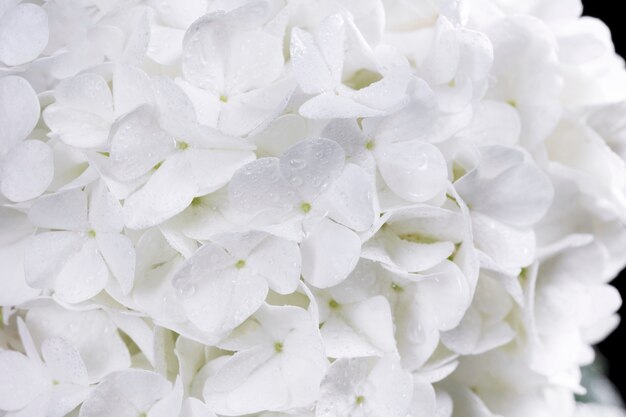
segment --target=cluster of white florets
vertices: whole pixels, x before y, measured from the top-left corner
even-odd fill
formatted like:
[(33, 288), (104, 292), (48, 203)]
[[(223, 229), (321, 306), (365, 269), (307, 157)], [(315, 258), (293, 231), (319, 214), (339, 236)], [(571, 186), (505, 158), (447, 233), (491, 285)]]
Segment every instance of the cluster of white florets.
[(574, 393), (582, 393), (580, 368), (594, 360), (593, 347), (617, 326), (620, 295), (608, 283), (626, 263), (626, 71), (602, 22), (581, 16), (580, 0), (67, 0), (31, 1), (8, 0), (0, 8), (0, 417), (179, 417), (250, 416), (269, 417), (567, 417), (619, 412), (575, 404)]

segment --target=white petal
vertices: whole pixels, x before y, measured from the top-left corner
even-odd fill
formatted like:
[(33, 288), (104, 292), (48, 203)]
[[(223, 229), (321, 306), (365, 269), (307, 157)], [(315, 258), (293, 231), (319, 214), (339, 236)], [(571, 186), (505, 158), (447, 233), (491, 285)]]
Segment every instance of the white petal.
[(193, 171), (195, 180), (199, 186), (201, 194), (206, 194), (216, 190), (229, 182), (236, 170), (255, 159), (254, 151), (237, 151), (210, 149), (188, 149), (185, 154)]
[(126, 199), (123, 207), (126, 226), (132, 229), (141, 229), (159, 224), (184, 210), (198, 193), (198, 186), (195, 181), (192, 169), (184, 153), (179, 153), (167, 158), (146, 184), (146, 185)]
[(365, 148), (367, 140), (366, 136), (359, 126), (356, 119), (335, 119), (328, 123), (322, 132), (321, 136), (335, 141), (341, 145), (347, 157), (352, 157), (363, 152)]
[(181, 88), (172, 80), (169, 77), (161, 76), (152, 79), (154, 94), (156, 105), (159, 124), (164, 130), (174, 135), (176, 140), (188, 140), (188, 131), (194, 127), (195, 123), (195, 114), (193, 104)]
[(54, 91), (56, 103), (63, 107), (66, 107), (96, 115), (106, 121), (110, 120), (113, 115), (113, 104), (112, 95), (106, 80), (101, 76), (94, 73), (84, 73), (60, 82)]
[(48, 409), (43, 411), (42, 415), (46, 415), (46, 417), (63, 417), (69, 414), (73, 410), (77, 408), (88, 396), (90, 392), (90, 388), (87, 386), (78, 386), (71, 384), (58, 384), (53, 386), (49, 398), (46, 409)]
[(419, 272), (435, 266), (453, 254), (455, 247), (453, 243), (448, 241), (440, 241), (429, 243), (414, 242), (407, 238), (403, 239), (393, 234), (386, 234), (380, 237), (383, 245), (393, 263), (402, 270), (409, 272)]
[(219, 128), (224, 132), (236, 136), (244, 136), (254, 131), (258, 131), (262, 130), (265, 124), (271, 121), (281, 113), (287, 104), (296, 85), (291, 78), (286, 78), (269, 85), (260, 87), (236, 96), (221, 105), (219, 120)]
[(385, 112), (360, 103), (350, 98), (331, 92), (317, 95), (306, 102), (299, 108), (299, 113), (306, 118), (315, 119), (346, 118), (352, 118), (382, 116)]
[(182, 408), (180, 417), (216, 417), (215, 413), (206, 406), (202, 401), (192, 397), (189, 397), (184, 400)]
[(63, 106), (53, 103), (47, 107), (43, 113), (43, 118), (46, 124), (54, 134), (58, 135), (63, 142), (73, 147), (85, 149), (100, 148), (106, 145), (109, 136), (110, 122), (105, 120), (94, 114)]
[(301, 89), (306, 93), (313, 94), (332, 91), (334, 86), (333, 76), (319, 49), (315, 43), (313, 37), (308, 33), (298, 28), (293, 28), (291, 35), (290, 54), (295, 76)]
[(516, 268), (528, 266), (532, 263), (535, 256), (536, 245), (534, 232), (531, 230), (521, 229), (509, 226), (490, 218), (473, 212), (472, 219), (475, 246), (484, 252), (495, 261), (497, 265), (503, 268)]
[(39, 6), (32, 4), (20, 4), (10, 9), (0, 17), (0, 61), (10, 66), (20, 65), (33, 60), (43, 51), (47, 44), (49, 35), (48, 18), (44, 9)]
[(181, 56), (184, 34), (183, 30), (154, 24), (151, 28), (150, 39), (147, 56), (162, 65), (169, 65), (176, 64)]
[(208, 406), (220, 414), (230, 416), (245, 414), (269, 409), (273, 410), (282, 408), (289, 398), (288, 388), (280, 376), (279, 360), (272, 347), (258, 346), (258, 347), (237, 353), (233, 356), (222, 366), (214, 377), (207, 380), (203, 392), (204, 399)]
[(49, 388), (50, 382), (46, 377), (43, 369), (39, 368), (24, 355), (14, 351), (0, 350), (0, 409), (9, 411), (18, 410), (33, 402)]
[(522, 163), (506, 170), (494, 178), (480, 181), (475, 189), (468, 193), (462, 188), (457, 189), (465, 201), (472, 209), (497, 220), (515, 226), (528, 226), (540, 220), (546, 213), (552, 201), (554, 193), (553, 187), (548, 177), (536, 165), (529, 163)]
[(374, 208), (374, 204), (373, 197), (375, 192), (373, 180), (363, 168), (353, 164), (347, 164), (342, 174), (333, 184), (330, 190), (325, 196), (326, 203), (325, 205), (329, 210), (329, 217), (338, 222), (356, 231), (364, 231), (370, 228), (374, 222), (376, 214)]
[(302, 261), (302, 275), (307, 282), (318, 288), (326, 288), (336, 285), (345, 279), (355, 267), (360, 256), (361, 248), (361, 242), (357, 235), (351, 230), (328, 219), (323, 219), (301, 243)]
[(111, 131), (111, 146), (110, 157), (113, 175), (119, 180), (128, 181), (139, 177), (147, 172), (174, 150), (175, 144), (172, 136), (161, 129), (156, 120), (155, 110), (149, 106), (141, 106), (118, 121)]
[(38, 296), (41, 291), (28, 285), (25, 275), (24, 266), (25, 253), (29, 248), (30, 239), (25, 239), (19, 242), (1, 246), (0, 249), (0, 270), (4, 271), (0, 277), (0, 286), (2, 290), (0, 293), (0, 305), (5, 306), (19, 305)]
[(81, 407), (79, 417), (103, 417), (107, 416), (134, 417), (142, 413), (147, 413), (152, 405), (170, 391), (171, 385), (165, 378), (154, 372), (137, 369), (131, 369), (110, 374), (98, 385)]
[(22, 212), (16, 209), (8, 207), (0, 207), (0, 247), (18, 242), (24, 237), (30, 234), (34, 231), (34, 227), (28, 220), (27, 216)]
[(233, 329), (258, 309), (267, 294), (267, 284), (263, 278), (243, 272), (246, 267), (238, 269), (235, 265), (238, 261), (218, 245), (214, 244), (206, 244), (189, 258), (175, 276), (173, 281), (174, 285), (179, 291), (181, 301), (190, 321), (202, 330), (214, 336), (220, 336)]
[(124, 225), (122, 207), (119, 202), (107, 188), (103, 181), (98, 181), (91, 190), (89, 197), (89, 211), (88, 215), (90, 224), (92, 229), (98, 232), (121, 232)]
[(86, 230), (88, 226), (87, 213), (87, 195), (80, 188), (43, 196), (35, 201), (28, 212), (29, 219), (35, 226), (53, 229), (57, 229), (77, 231), (82, 231)]
[(60, 337), (53, 337), (45, 340), (41, 346), (42, 355), (48, 369), (54, 381), (87, 386), (88, 382), (87, 370), (78, 350), (66, 340)]
[(279, 77), (283, 65), (282, 42), (280, 38), (271, 35), (263, 30), (250, 29), (258, 25), (267, 12), (267, 7), (262, 4), (250, 4), (224, 14), (212, 13), (198, 20), (189, 28), (183, 41), (184, 47), (183, 73), (188, 81), (197, 86), (209, 90), (218, 95), (237, 94), (266, 84)]
[(295, 192), (286, 180), (281, 175), (278, 158), (261, 158), (246, 165), (235, 172), (229, 184), (229, 200), (234, 208), (245, 213), (255, 214), (260, 217), (267, 217), (271, 219), (282, 220), (286, 215), (298, 202)]
[(67, 259), (79, 251), (83, 243), (83, 238), (79, 234), (71, 232), (63, 232), (62, 231), (39, 234), (33, 237), (25, 252), (24, 259), (24, 268), (25, 278), (28, 285), (34, 288), (50, 289), (54, 287), (55, 278)]
[[(263, 306), (255, 317), (270, 337), (263, 345), (257, 343), (250, 348), (237, 353), (226, 361), (216, 373), (208, 379), (203, 391), (205, 402), (220, 415), (238, 415), (258, 412), (265, 410), (280, 410), (307, 406), (313, 402), (318, 394), (318, 387), (326, 368), (326, 363), (316, 326), (306, 310), (291, 306), (278, 307), (274, 306)], [(282, 349), (279, 353), (274, 345), (277, 341), (282, 344)]]
[(15, 76), (8, 76), (0, 78), (0, 124), (3, 128), (0, 137), (0, 154), (5, 152), (17, 142), (25, 138), (33, 129), (39, 120), (40, 108), (39, 101), (35, 92), (28, 82), (23, 78)]
[(0, 174), (0, 187), (4, 195), (11, 200), (17, 202), (25, 201), (38, 196), (43, 193), (51, 182), (54, 174), (53, 155), (51, 150), (47, 144), (43, 142), (35, 140), (27, 140), (18, 145), (13, 147), (3, 158)]
[(131, 66), (119, 64), (116, 68), (113, 77), (113, 96), (115, 112), (116, 117), (122, 116), (145, 104), (154, 104), (154, 98), (151, 81), (147, 74), (138, 68)]
[(326, 139), (311, 139), (296, 144), (286, 151), (280, 159), (279, 166), (283, 176), (305, 202), (310, 203), (331, 185), (334, 180), (339, 177), (343, 169), (345, 161), (345, 155), (343, 150), (336, 142)]
[(375, 148), (375, 154), (378, 167), (385, 182), (390, 189), (401, 197), (409, 201), (420, 202), (431, 199), (443, 190), (447, 181), (447, 165), (440, 151), (433, 145), (417, 141), (406, 141), (398, 143), (391, 143)]
[(456, 327), (462, 318), (471, 301), (469, 287), (465, 276), (455, 264), (446, 260), (437, 267), (430, 270), (427, 278), (417, 284), (416, 302), (419, 310), (420, 321), (424, 327), (435, 327), (442, 330), (448, 330)]
[(109, 275), (108, 270), (98, 250), (94, 239), (88, 239), (81, 249), (67, 260), (59, 272), (55, 284), (55, 293), (58, 298), (66, 302), (73, 303), (84, 301), (98, 294), (106, 285)]
[(247, 265), (257, 273), (266, 279), (270, 288), (274, 291), (280, 294), (290, 294), (294, 292), (298, 286), (299, 282), (301, 265), (301, 257), (298, 245), (294, 242), (273, 236), (268, 236), (252, 251), (246, 261)]
[(180, 413), (184, 393), (182, 384), (180, 378), (177, 379), (171, 392), (166, 395), (156, 403), (150, 410), (147, 417), (166, 417), (175, 416)]
[[(438, 113), (437, 108), (437, 103), (433, 92), (426, 82), (420, 79), (415, 79), (412, 86), (411, 97), (411, 101), (404, 107), (400, 110), (380, 120), (372, 133), (377, 141), (388, 142), (396, 142), (417, 139), (428, 133), (437, 117)], [(365, 129), (369, 120), (365, 119), (363, 125)]]
[(498, 144), (513, 145), (517, 143), (520, 134), (521, 128), (519, 115), (513, 107), (508, 104), (489, 100), (484, 100), (478, 104), (471, 125), (461, 133), (463, 137), (467, 137), (479, 145), (494, 145)]
[(98, 248), (104, 260), (119, 284), (124, 294), (128, 294), (131, 290), (134, 282), (136, 261), (135, 249), (130, 239), (122, 234), (112, 233), (102, 233), (98, 232), (96, 236), (96, 240)]
[(90, 381), (99, 380), (108, 374), (130, 366), (130, 355), (115, 325), (103, 310), (70, 311), (55, 304), (47, 304), (32, 307), (27, 313), (26, 322), (36, 343), (40, 344), (50, 337), (62, 337), (72, 344), (79, 352), (88, 372)]
[[(321, 329), (321, 333), (324, 340), (325, 350), (327, 355), (334, 358), (367, 356), (382, 356), (388, 353), (396, 352), (392, 314), (388, 301), (382, 296), (376, 296), (360, 302), (351, 304), (341, 304), (338, 308), (338, 319), (345, 323), (343, 328), (337, 325), (330, 327), (329, 322), (325, 322)], [(357, 343), (352, 343), (355, 338)]]
[(316, 407), (316, 417), (352, 417), (361, 416), (372, 417), (377, 416), (404, 417), (409, 409), (413, 387), (411, 374), (402, 369), (396, 359), (386, 358), (377, 359), (365, 358), (339, 359), (333, 363), (323, 381), (321, 387), (321, 395)]

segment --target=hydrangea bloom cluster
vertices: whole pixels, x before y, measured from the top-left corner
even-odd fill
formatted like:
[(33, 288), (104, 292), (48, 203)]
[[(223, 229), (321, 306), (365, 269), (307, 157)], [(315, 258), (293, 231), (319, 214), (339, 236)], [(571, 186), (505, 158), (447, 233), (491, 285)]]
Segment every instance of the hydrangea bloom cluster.
[(622, 59), (615, 54), (608, 29), (598, 20), (582, 16), (580, 0), (7, 0), (0, 3), (0, 416), (7, 417), (559, 417), (622, 416), (620, 410), (576, 403), (574, 394), (583, 394), (580, 368), (594, 360), (593, 346), (617, 326), (620, 296), (609, 282), (626, 263), (626, 73)]

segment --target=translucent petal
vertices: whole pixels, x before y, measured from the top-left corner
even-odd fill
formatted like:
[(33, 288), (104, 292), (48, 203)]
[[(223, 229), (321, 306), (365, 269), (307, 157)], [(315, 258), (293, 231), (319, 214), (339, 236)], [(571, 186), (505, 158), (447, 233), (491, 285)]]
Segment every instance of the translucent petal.
[(0, 60), (7, 65), (12, 66), (24, 64), (35, 59), (43, 51), (47, 44), (49, 35), (48, 18), (46, 13), (43, 8), (34, 4), (19, 4), (5, 12), (0, 18)]
[(63, 337), (78, 350), (87, 369), (90, 381), (98, 380), (115, 371), (128, 368), (131, 362), (129, 353), (115, 325), (103, 310), (92, 310), (76, 311), (68, 310), (54, 303), (44, 303), (31, 307), (26, 316), (26, 322), (37, 345), (41, 345), (48, 337)]
[(426, 201), (441, 193), (447, 182), (447, 165), (440, 151), (433, 145), (417, 141), (407, 141), (396, 143), (391, 143), (375, 148), (375, 156), (379, 170), (388, 187), (399, 196), (409, 201), (418, 202)]
[[(394, 113), (381, 119), (379, 123), (376, 124), (375, 129), (371, 133), (377, 141), (388, 142), (394, 142), (417, 139), (428, 133), (432, 127), (438, 114), (437, 102), (433, 92), (426, 82), (420, 79), (415, 79), (412, 86), (411, 96), (411, 100), (406, 106)], [(364, 120), (364, 128), (370, 120)]]
[[(388, 302), (384, 297), (379, 295), (357, 303), (347, 304), (340, 304), (338, 314), (347, 327), (343, 329), (338, 328), (333, 332), (328, 327), (329, 323), (325, 322), (321, 330), (327, 356), (335, 358), (369, 356), (382, 356), (386, 354), (393, 354), (396, 350), (391, 309)], [(349, 338), (355, 338), (364, 340), (365, 349), (355, 349)]]
[(171, 389), (171, 384), (162, 376), (155, 372), (138, 369), (130, 369), (108, 375), (95, 389), (81, 407), (80, 417), (103, 417), (113, 415), (123, 417), (135, 417), (139, 414), (148, 412), (155, 402), (165, 396)]
[(342, 172), (345, 160), (344, 150), (336, 142), (326, 139), (311, 139), (298, 143), (287, 150), (280, 159), (279, 165), (281, 174), (294, 189), (304, 202), (310, 203), (330, 186), (334, 180), (338, 178)]
[(88, 228), (87, 209), (87, 195), (80, 188), (67, 191), (63, 191), (55, 194), (49, 194), (41, 197), (34, 202), (28, 214), (29, 220), (36, 226), (45, 228), (78, 231), (86, 231)]
[(255, 159), (255, 154), (251, 151), (237, 151), (210, 149), (194, 149), (188, 149), (185, 154), (193, 172), (195, 180), (200, 189), (199, 194), (206, 194), (214, 191), (220, 188), (229, 182), (233, 175), (239, 168)]
[(0, 286), (4, 289), (0, 293), (0, 305), (6, 306), (15, 305), (19, 305), (39, 295), (41, 291), (28, 285), (25, 277), (24, 266), (24, 261), (25, 253), (28, 247), (29, 239), (25, 239), (19, 242), (0, 246), (0, 269), (4, 271), (0, 279)]
[(315, 119), (347, 118), (371, 117), (384, 115), (385, 112), (368, 106), (358, 102), (350, 98), (332, 92), (328, 93), (322, 93), (312, 98), (299, 107), (299, 113), (306, 118)]
[(280, 294), (289, 294), (294, 292), (298, 286), (300, 277), (301, 261), (300, 251), (298, 245), (294, 242), (283, 239), (269, 235), (250, 253), (245, 263), (258, 274), (266, 279), (271, 289)]
[(370, 228), (374, 222), (376, 214), (374, 208), (374, 181), (363, 168), (353, 164), (347, 164), (342, 174), (333, 184), (329, 191), (325, 196), (325, 205), (329, 211), (329, 217), (338, 222), (356, 231), (364, 231)]
[(88, 239), (81, 249), (70, 257), (65, 263), (59, 272), (54, 286), (56, 296), (62, 300), (71, 303), (76, 303), (87, 300), (100, 292), (106, 285), (109, 275), (107, 267), (98, 251), (96, 243), (94, 239)]
[(518, 141), (521, 129), (520, 119), (516, 110), (508, 104), (489, 100), (484, 100), (477, 105), (472, 123), (461, 134), (479, 145), (494, 145), (498, 144), (513, 145)]
[(243, 136), (248, 134), (256, 129), (261, 130), (265, 124), (280, 114), (288, 103), (295, 86), (292, 79), (287, 78), (265, 86), (260, 87), (238, 95), (229, 100), (221, 105), (218, 124), (220, 129), (226, 133), (236, 136)]
[(213, 277), (208, 278), (192, 285), (194, 294), (183, 300), (183, 306), (190, 321), (200, 329), (212, 335), (220, 337), (240, 324), (258, 309), (263, 302), (268, 290), (266, 281), (260, 277), (239, 273), (232, 271), (215, 273)]
[(174, 138), (160, 128), (156, 120), (155, 110), (149, 106), (141, 106), (116, 122), (111, 132), (111, 145), (110, 156), (112, 173), (118, 179), (124, 181), (135, 179), (146, 173), (175, 149)]
[(96, 238), (98, 248), (104, 260), (119, 284), (124, 294), (128, 294), (131, 290), (134, 282), (136, 261), (135, 249), (130, 239), (122, 234), (112, 233), (97, 233)]
[(58, 417), (65, 416), (78, 407), (88, 396), (90, 392), (90, 388), (87, 386), (79, 386), (72, 384), (57, 384), (52, 387), (46, 409), (48, 409), (43, 411), (42, 415), (46, 415), (46, 417)]
[(299, 203), (295, 192), (281, 173), (278, 158), (261, 158), (246, 165), (235, 172), (229, 184), (229, 199), (232, 206), (237, 210), (259, 216), (267, 216), (272, 218), (281, 219)]
[(471, 296), (468, 284), (465, 276), (455, 264), (449, 261), (445, 261), (429, 271), (427, 278), (417, 284), (416, 301), (419, 311), (420, 321), (425, 328), (433, 326), (441, 330), (448, 330), (456, 327), (462, 318), (471, 301)]
[(258, 347), (237, 353), (221, 367), (216, 375), (208, 380), (204, 387), (203, 396), (207, 405), (221, 415), (236, 415), (247, 414), (268, 409), (272, 410), (282, 408), (289, 398), (288, 388), (280, 376), (279, 360), (276, 356), (271, 346), (258, 346)]
[(221, 337), (241, 323), (259, 308), (266, 296), (268, 289), (266, 281), (258, 276), (244, 272), (245, 267), (238, 269), (235, 265), (238, 261), (216, 244), (206, 244), (190, 258), (186, 262), (174, 277), (174, 286), (178, 289), (183, 307), (190, 321), (200, 329), (214, 336)]
[(19, 141), (27, 137), (39, 120), (40, 108), (39, 101), (35, 92), (28, 82), (23, 78), (11, 75), (0, 78), (0, 124), (3, 128), (0, 137), (0, 155)]
[(50, 148), (46, 143), (35, 140), (26, 140), (11, 149), (2, 159), (2, 165), (0, 173), (0, 187), (4, 195), (12, 201), (17, 202), (29, 200), (42, 194), (50, 184), (54, 176), (53, 154)]
[(177, 63), (182, 53), (182, 46), (184, 35), (184, 31), (180, 29), (172, 28), (166, 26), (156, 25), (152, 25), (151, 30), (150, 43), (148, 49), (147, 56), (162, 65), (171, 65)]
[(113, 116), (113, 102), (112, 95), (106, 80), (101, 76), (94, 73), (84, 73), (68, 79), (61, 81), (55, 89), (54, 94), (56, 101), (61, 107), (67, 107), (96, 115), (106, 121), (110, 120)]
[(361, 153), (364, 152), (368, 138), (360, 128), (356, 119), (334, 119), (328, 123), (322, 132), (321, 136), (335, 141), (341, 145), (347, 157), (352, 157)]
[(112, 83), (113, 89), (113, 98), (115, 111), (115, 115), (119, 117), (128, 113), (145, 104), (153, 104), (154, 98), (151, 81), (147, 74), (138, 68), (131, 66), (119, 64), (117, 65), (113, 74), (113, 79)]
[(370, 358), (355, 358), (353, 359), (339, 359), (333, 363), (322, 382), (321, 389), (321, 395), (316, 408), (316, 417), (339, 417), (360, 415), (369, 417), (380, 416), (398, 417), (405, 416), (409, 409), (413, 387), (413, 381), (410, 373), (402, 369), (397, 359), (387, 358), (374, 359)]
[(198, 186), (195, 181), (193, 172), (184, 153), (178, 153), (168, 158), (152, 176), (146, 185), (126, 199), (123, 207), (126, 226), (132, 229), (141, 229), (159, 224), (184, 210), (198, 193)]
[(168, 417), (178, 415), (181, 409), (184, 392), (182, 382), (178, 377), (172, 390), (153, 405), (148, 414), (148, 417)]
[(97, 232), (121, 232), (124, 227), (122, 206), (119, 202), (107, 188), (103, 181), (98, 181), (93, 187), (89, 195), (89, 213), (88, 215), (91, 228)]
[(84, 239), (78, 233), (70, 232), (50, 232), (36, 235), (32, 239), (30, 244), (25, 252), (24, 261), (24, 268), (25, 278), (29, 286), (35, 288), (50, 289), (54, 287), (54, 281), (56, 276), (66, 260), (74, 254), (80, 249)]
[(71, 146), (79, 148), (87, 149), (103, 147), (107, 144), (111, 122), (106, 120), (95, 114), (68, 107), (53, 103), (47, 107), (43, 113), (43, 118), (46, 124), (54, 134), (58, 134), (62, 141)]
[(48, 369), (54, 381), (80, 385), (88, 385), (88, 377), (86, 368), (77, 349), (66, 340), (60, 337), (52, 337), (45, 340), (41, 346), (42, 355)]
[(295, 77), (301, 89), (306, 93), (311, 94), (315, 94), (323, 92), (331, 92), (334, 87), (333, 75), (330, 70), (322, 54), (311, 35), (305, 31), (299, 28), (293, 28), (291, 35), (290, 53)]
[(46, 391), (50, 387), (50, 382), (46, 376), (43, 369), (39, 368), (25, 356), (18, 352), (6, 350), (0, 350), (0, 409), (10, 411), (19, 410), (34, 401)]
[(345, 279), (355, 267), (360, 256), (361, 248), (361, 242), (357, 235), (351, 230), (328, 219), (323, 219), (301, 243), (302, 261), (302, 277), (310, 284), (318, 288), (326, 288), (336, 285)]
[(184, 39), (183, 72), (186, 79), (196, 86), (209, 90), (218, 95), (236, 94), (268, 84), (280, 75), (283, 65), (282, 42), (280, 38), (271, 35), (263, 30), (253, 29), (254, 23), (265, 16), (267, 7), (258, 3), (244, 6), (229, 12), (220, 14), (214, 13), (197, 20), (188, 30)]
[(189, 397), (184, 400), (182, 408), (180, 417), (216, 417), (215, 413), (202, 401), (192, 397)]

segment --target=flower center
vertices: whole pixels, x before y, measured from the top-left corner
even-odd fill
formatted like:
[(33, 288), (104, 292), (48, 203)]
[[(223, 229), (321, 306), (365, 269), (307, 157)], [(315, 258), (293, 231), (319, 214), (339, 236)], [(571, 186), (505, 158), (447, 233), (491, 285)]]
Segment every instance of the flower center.
[(301, 208), (302, 212), (307, 213), (311, 210), (312, 207), (310, 203), (306, 202), (302, 202), (300, 206), (300, 210)]
[(235, 267), (238, 269), (241, 269), (246, 266), (246, 261), (242, 259), (240, 259), (235, 263)]
[(283, 350), (283, 344), (280, 342), (275, 342), (274, 345), (274, 349), (276, 353), (281, 353)]

